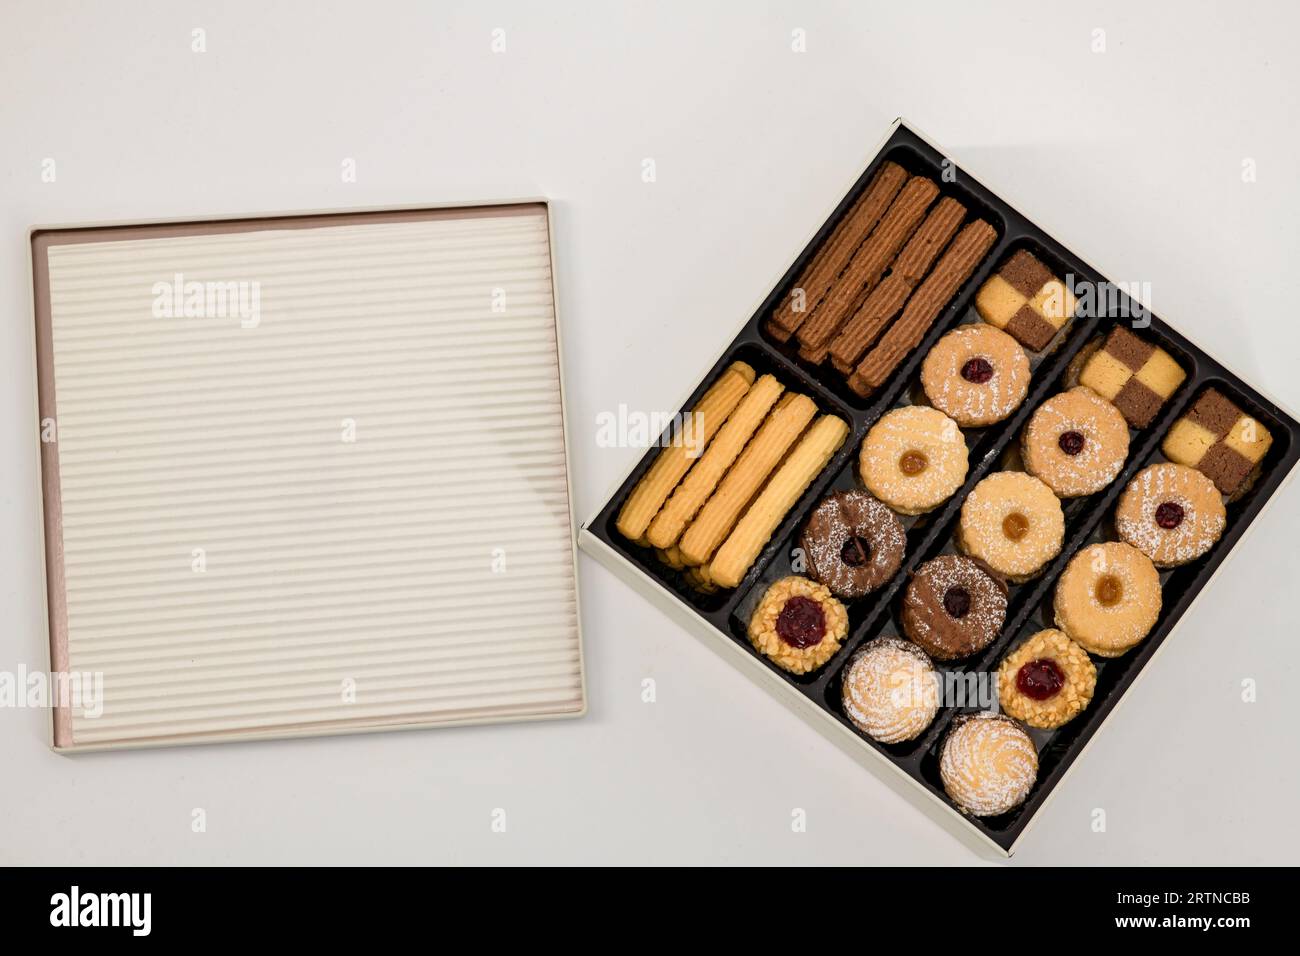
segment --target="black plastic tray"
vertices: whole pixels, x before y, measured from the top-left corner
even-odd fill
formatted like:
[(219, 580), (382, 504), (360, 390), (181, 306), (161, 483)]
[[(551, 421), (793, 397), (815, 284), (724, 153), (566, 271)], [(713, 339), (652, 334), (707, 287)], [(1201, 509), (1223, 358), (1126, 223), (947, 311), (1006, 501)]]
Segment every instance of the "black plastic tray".
[[(1011, 584), (1007, 622), (1000, 636), (982, 653), (955, 663), (935, 663), (940, 672), (993, 670), (1009, 650), (1034, 631), (1052, 625), (1051, 601), (1057, 577), (1078, 549), (1098, 540), (1116, 540), (1110, 522), (1115, 501), (1136, 471), (1163, 458), (1158, 447), (1163, 434), (1204, 388), (1213, 385), (1268, 428), (1274, 439), (1258, 481), (1242, 498), (1227, 505), (1227, 526), (1219, 543), (1198, 561), (1162, 573), (1163, 605), (1157, 624), (1143, 642), (1122, 657), (1094, 661), (1099, 672), (1094, 698), (1082, 714), (1056, 731), (1029, 730), (1039, 750), (1039, 777), (1025, 804), (999, 817), (965, 819), (1007, 852), (1055, 786), (1300, 457), (1296, 421), (1154, 315), (1135, 321), (1100, 316), (1075, 317), (1043, 354), (1029, 353), (1034, 374), (1026, 400), (1011, 418), (985, 429), (963, 429), (970, 451), (970, 469), (964, 486), (941, 508), (919, 518), (903, 518), (908, 548), (901, 570), (882, 590), (848, 605), (851, 631), (843, 647), (828, 664), (809, 675), (791, 675), (754, 651), (745, 634), (748, 615), (769, 583), (789, 573), (798, 533), (812, 508), (831, 490), (862, 486), (856, 475), (858, 451), (865, 434), (886, 410), (908, 403), (918, 384), (920, 362), (933, 343), (954, 325), (979, 320), (973, 305), (975, 289), (1016, 249), (1028, 248), (1059, 276), (1100, 284), (1107, 279), (974, 179), (960, 172), (951, 183), (943, 181), (945, 156), (901, 123), (857, 182), (683, 406), (689, 409), (729, 363), (742, 358), (760, 372), (773, 371), (790, 390), (809, 393), (822, 411), (840, 415), (852, 425), (848, 440), (788, 515), (737, 589), (700, 595), (650, 551), (627, 542), (614, 527), (619, 507), (658, 453), (652, 448), (585, 529), (651, 576), (718, 631), (730, 638), (959, 813), (944, 792), (938, 773), (938, 748), (954, 716), (977, 707), (945, 707), (919, 739), (895, 745), (879, 744), (857, 730), (842, 713), (840, 674), (856, 647), (883, 633), (903, 634), (897, 613), (910, 571), (933, 556), (954, 550), (952, 540), (962, 501), (977, 482), (1012, 459), (1022, 427), (1039, 403), (1063, 388), (1070, 361), (1087, 342), (1121, 321), (1166, 350), (1187, 370), (1187, 378), (1148, 428), (1130, 431), (1130, 453), (1121, 474), (1097, 495), (1062, 501), (1067, 526), (1062, 551), (1043, 574), (1022, 585)], [(1000, 237), (991, 252), (888, 382), (867, 400), (855, 395), (829, 365), (815, 368), (797, 358), (797, 343), (780, 344), (762, 332), (762, 323), (885, 160), (931, 177), (941, 188), (995, 227)], [(1121, 294), (1112, 303), (1120, 315), (1139, 315), (1136, 304)]]

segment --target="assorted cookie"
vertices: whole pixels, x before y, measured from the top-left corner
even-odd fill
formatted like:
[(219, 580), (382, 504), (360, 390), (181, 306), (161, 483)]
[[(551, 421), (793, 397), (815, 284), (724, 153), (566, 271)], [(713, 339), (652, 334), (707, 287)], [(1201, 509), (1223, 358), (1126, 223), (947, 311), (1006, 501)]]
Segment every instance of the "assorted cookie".
[(910, 176), (896, 163), (885, 162), (764, 323), (764, 332), (778, 342), (797, 345), (799, 358), (816, 366), (829, 362), (857, 395), (867, 397), (884, 384), (917, 345), (997, 242), (997, 230), (983, 219), (967, 220), (967, 206), (950, 196), (940, 197), (936, 181), (924, 176)]
[(928, 657), (913, 644), (891, 635), (867, 643), (855, 653), (844, 671), (841, 682), (842, 702), (845, 714), (856, 727), (874, 740), (884, 744), (895, 744), (915, 739), (931, 725), (937, 713), (940, 701), (939, 677)]
[(1004, 659), (998, 669), (998, 688), (1000, 704), (1004, 713), (1035, 728), (1056, 729), (1078, 716), (1090, 704), (1096, 685), (1096, 669), (1086, 652), (1063, 632), (1056, 629), (1045, 629), (1034, 634)]
[(748, 637), (755, 649), (780, 667), (794, 674), (803, 674), (817, 669), (830, 660), (839, 649), (848, 632), (848, 614), (844, 607), (825, 586), (799, 576), (788, 576), (774, 583), (767, 589), (749, 621)]
[(1119, 500), (1115, 515), (1115, 528), (1120, 539), (1147, 555), (1157, 567), (1166, 568), (1184, 564), (1203, 556), (1218, 541), (1226, 525), (1226, 509), (1219, 491), (1210, 479), (1195, 469), (1176, 463), (1167, 462), (1153, 465), (1142, 470), (1129, 482)]
[(1008, 599), (1006, 584), (973, 559), (958, 555), (941, 555), (922, 565), (914, 572), (906, 590), (901, 611), (901, 621), (907, 637), (935, 660), (946, 661), (968, 657), (984, 649), (998, 636), (1005, 621)]
[(1147, 427), (1186, 378), (1186, 372), (1166, 351), (1148, 342), (1123, 326), (1117, 326), (1095, 347), (1081, 352), (1083, 359), (1077, 375), (1077, 383), (1088, 388), (1115, 406), (1129, 425), (1139, 429)]
[(685, 418), (684, 424), (627, 497), (616, 519), (616, 528), (626, 539), (652, 548), (665, 566), (682, 572), (691, 587), (704, 593), (737, 586), (784, 518), (843, 443), (848, 433), (848, 423), (833, 415), (820, 415), (811, 397), (790, 392), (771, 374), (760, 376), (744, 361), (730, 365)]
[[(1128, 654), (1152, 634), (1165, 604), (1160, 572), (1202, 559), (1226, 533), (1229, 504), (1252, 487), (1274, 440), (1268, 429), (1216, 388), (1206, 386), (1160, 439), (1162, 455), (1129, 478), (1106, 517), (1094, 502), (1068, 503), (1104, 492), (1124, 473), (1131, 446), (1146, 456), (1157, 436), (1140, 433), (1185, 398), (1189, 369), (1159, 344), (1160, 334), (1115, 326), (1051, 368), (1065, 389), (1026, 409), (1036, 359), (1060, 339), (1078, 304), (1069, 285), (1023, 247), (1004, 258), (971, 297), (979, 319), (946, 331), (920, 360), (917, 378), (894, 407), (861, 421), (855, 488), (830, 490), (801, 515), (788, 575), (746, 591), (724, 608), (758, 653), (783, 670), (840, 687), (843, 719), (872, 741), (914, 755), (939, 741), (939, 780), (955, 807), (974, 817), (1000, 817), (1025, 803), (1039, 776), (1037, 740), (1077, 719), (1093, 703), (1101, 661)], [(850, 434), (850, 425), (772, 375), (734, 361), (686, 416), (691, 428), (664, 448), (624, 501), (615, 523), (623, 537), (651, 550), (691, 588), (708, 593), (737, 587)], [(891, 380), (995, 247), (998, 231), (931, 180), (885, 161), (764, 322), (762, 331), (808, 364), (796, 371), (825, 385), (832, 369), (857, 396), (869, 397)], [(997, 712), (966, 713), (934, 726), (945, 700), (945, 673), (996, 667)], [(1001, 644), (1015, 586), (1031, 581), (1051, 565), (1060, 575), (1022, 598), (1049, 596), (1052, 626)], [(1104, 539), (1063, 558), (1067, 505), (1073, 521), (1091, 514)], [(940, 516), (953, 544), (927, 531), (939, 510), (964, 488), (971, 468), (988, 469), (995, 459), (1005, 470), (988, 473)], [(909, 544), (940, 553), (918, 564)]]
[(1120, 656), (1143, 641), (1157, 621), (1162, 605), (1162, 594), (1159, 573), (1151, 559), (1134, 547), (1124, 542), (1102, 542), (1083, 548), (1069, 562), (1057, 583), (1054, 599), (1055, 624), (1089, 653), (1108, 658)]
[(1012, 337), (994, 327), (982, 324), (961, 325), (942, 337), (927, 354), (921, 367), (921, 385), (927, 401), (963, 427), (983, 427), (1002, 421), (1023, 403), (1027, 394), (1031, 375), (1029, 361), (1023, 349)]
[(954, 719), (943, 742), (939, 764), (940, 776), (946, 792), (959, 809), (968, 814), (980, 817), (994, 817), (1010, 811), (1024, 802), (1037, 779), (1038, 759), (1036, 748), (1026, 732), (1012, 719), (989, 711), (959, 716)]
[(1036, 351), (1043, 351), (1074, 314), (1076, 300), (1069, 288), (1029, 251), (1022, 249), (1011, 255), (979, 289), (975, 299), (976, 308), (983, 321), (1006, 332), (1027, 348)]
[(904, 556), (906, 541), (904, 529), (893, 511), (865, 491), (839, 491), (822, 500), (813, 511), (800, 535), (800, 546), (810, 578), (826, 585), (838, 598), (849, 600), (863, 597), (885, 584), (898, 571)]
[(871, 428), (862, 444), (859, 457), (859, 471), (866, 488), (876, 497), (901, 514), (914, 515), (931, 511), (947, 500), (964, 482), (968, 467), (968, 452), (965, 440), (955, 421), (933, 407), (905, 406), (886, 413)]
[(1042, 480), (1021, 472), (1004, 471), (991, 474), (976, 484), (962, 505), (955, 542), (964, 553), (978, 559), (997, 574), (1017, 584), (1033, 578), (1060, 552), (1064, 538), (1064, 514), (1059, 499)]
[(1248, 489), (1272, 443), (1272, 436), (1265, 426), (1247, 414), (1215, 388), (1207, 388), (1196, 400), (1190, 409), (1174, 423), (1161, 444), (1162, 452), (1171, 461), (1195, 468), (1212, 480), (1220, 492), (1230, 498), (1237, 497)]
[(1080, 386), (1048, 398), (1033, 413), (1022, 435), (1021, 455), (1025, 469), (1048, 485), (1057, 496), (1067, 498), (1092, 494), (1111, 484), (1123, 467), (1129, 451), (1129, 428), (1117, 408), (1088, 388)]

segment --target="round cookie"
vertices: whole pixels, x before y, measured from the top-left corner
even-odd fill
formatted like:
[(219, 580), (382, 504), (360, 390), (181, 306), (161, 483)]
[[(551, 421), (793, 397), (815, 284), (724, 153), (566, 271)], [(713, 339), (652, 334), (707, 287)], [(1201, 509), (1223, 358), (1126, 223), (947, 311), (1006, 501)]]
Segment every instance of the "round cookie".
[(957, 423), (937, 409), (924, 406), (906, 406), (886, 413), (868, 432), (860, 452), (859, 465), (863, 482), (873, 495), (898, 512), (910, 515), (925, 513), (937, 507), (950, 497), (965, 480), (968, 464), (966, 443)]
[(748, 628), (749, 639), (755, 648), (785, 670), (799, 675), (824, 665), (839, 649), (848, 631), (848, 612), (825, 586), (799, 576), (788, 576), (770, 585), (751, 617)]
[(963, 504), (957, 534), (957, 546), (966, 553), (984, 562), (995, 572), (1017, 583), (1030, 579), (1042, 570), (1043, 566), (1060, 552), (1064, 534), (1064, 514), (1059, 500), (1049, 487), (1034, 476), (1018, 472), (996, 472), (981, 480), (972, 490)]
[(1035, 783), (1038, 771), (1037, 751), (1027, 733), (1014, 720), (990, 711), (956, 716), (944, 741), (940, 757), (940, 774), (945, 790), (960, 810), (972, 816), (991, 817), (1007, 812), (1023, 803)]
[(1159, 574), (1150, 558), (1126, 542), (1105, 542), (1084, 548), (1072, 558), (1058, 581), (1054, 601), (1055, 623), (1089, 653), (1104, 657), (1118, 657), (1141, 642), (1155, 624), (1161, 608), (1162, 596)]
[(1042, 480), (1061, 498), (1076, 497), (1095, 493), (1110, 483), (1119, 473), (1127, 457), (1129, 445), (1128, 426), (1118, 409), (1090, 389), (1080, 386), (1058, 394), (1042, 403), (1034, 412), (1022, 435), (1022, 457), (1026, 470)]
[(844, 672), (842, 680), (842, 698), (845, 712), (851, 722), (871, 738), (881, 743), (890, 744), (916, 739), (932, 722), (939, 707), (939, 678), (931, 662), (919, 648), (894, 636), (887, 636), (868, 643), (855, 654)]
[(1120, 498), (1115, 517), (1116, 530), (1121, 539), (1146, 554), (1159, 567), (1172, 567), (1186, 563), (1202, 556), (1219, 540), (1226, 523), (1226, 510), (1221, 496), (1212, 480), (1193, 468), (1173, 463), (1160, 463), (1145, 468), (1130, 481)]
[(974, 559), (958, 555), (941, 555), (920, 566), (914, 573), (905, 593), (901, 617), (905, 632), (912, 641), (937, 660), (952, 660), (969, 656), (987, 647), (998, 635), (1005, 621), (1008, 593), (1004, 583), (989, 573)]
[(1036, 633), (1003, 660), (998, 671), (998, 688), (1002, 710), (1008, 715), (1036, 728), (1052, 729), (1062, 726), (1083, 711), (1091, 701), (1096, 683), (1096, 669), (1085, 651), (1059, 629), (1045, 629)]
[(991, 325), (976, 323), (962, 326), (944, 335), (925, 357), (921, 371), (921, 385), (929, 402), (964, 427), (986, 426), (1003, 420), (1024, 402), (1031, 375), (1028, 359), (1022, 347), (1009, 335)]
[(813, 511), (801, 534), (800, 545), (808, 565), (808, 575), (828, 587), (836, 596), (846, 599), (859, 598), (875, 590), (892, 578), (901, 565), (906, 545), (905, 533), (896, 515), (885, 505), (867, 493), (860, 491), (842, 491), (822, 500)]

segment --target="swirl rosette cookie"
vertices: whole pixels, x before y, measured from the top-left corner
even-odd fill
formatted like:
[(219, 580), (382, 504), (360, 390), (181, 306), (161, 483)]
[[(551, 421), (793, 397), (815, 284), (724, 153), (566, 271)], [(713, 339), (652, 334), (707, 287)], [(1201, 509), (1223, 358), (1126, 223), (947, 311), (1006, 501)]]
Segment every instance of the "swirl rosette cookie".
[(887, 636), (868, 643), (854, 655), (842, 677), (842, 696), (845, 713), (853, 724), (877, 742), (890, 744), (916, 739), (932, 722), (939, 707), (939, 684), (937, 672), (924, 653), (914, 645), (893, 636)]
[(972, 816), (989, 817), (1000, 815), (1022, 804), (1035, 783), (1038, 770), (1038, 756), (1032, 740), (1014, 720), (990, 711), (956, 717), (945, 738), (940, 757), (940, 774), (945, 790), (960, 810)]

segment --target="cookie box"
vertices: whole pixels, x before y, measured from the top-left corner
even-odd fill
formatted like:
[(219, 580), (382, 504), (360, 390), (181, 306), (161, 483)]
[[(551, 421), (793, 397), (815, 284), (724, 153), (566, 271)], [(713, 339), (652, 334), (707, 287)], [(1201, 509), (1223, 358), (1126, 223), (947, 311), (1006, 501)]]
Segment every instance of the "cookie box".
[(286, 737), (580, 716), (585, 702), (548, 204), (533, 201), (268, 216), (218, 220), (39, 228), (31, 234), (40, 447), (50, 670), (68, 691), (52, 699), (54, 747), (60, 752)]
[[(848, 426), (843, 440), (809, 482), (795, 486), (784, 516), (759, 528), (771, 532), (734, 587), (719, 587), (711, 576), (717, 560), (701, 567), (678, 560), (687, 548), (658, 550), (619, 531), (620, 512), (661, 452), (647, 451), (580, 531), (578, 543), (820, 731), (955, 833), (992, 855), (1009, 855), (1077, 759), (1213, 576), (1290, 476), (1300, 454), (1297, 419), (1115, 286), (900, 120), (825, 222), (765, 296), (680, 409), (695, 410), (710, 386), (739, 369), (752, 380), (771, 374), (790, 392), (810, 396), (819, 416), (839, 418)], [(905, 742), (877, 743), (849, 719), (840, 694), (844, 672), (859, 647), (883, 635), (904, 635), (903, 602), (911, 573), (931, 559), (958, 552), (955, 539), (963, 504), (980, 480), (995, 472), (1024, 470), (1020, 457), (1023, 428), (1046, 399), (1076, 384), (1084, 361), (1098, 353), (1103, 335), (1127, 327), (1186, 372), (1156, 383), (1168, 395), (1141, 389), (1112, 396), (1128, 420), (1128, 453), (1114, 463), (1115, 477), (1097, 491), (1061, 500), (1061, 546), (1039, 574), (1021, 582), (1007, 581), (1005, 621), (990, 643), (962, 659), (933, 662), (948, 688), (973, 675), (989, 674), (1032, 633), (1053, 626), (1053, 591), (1072, 558), (1092, 543), (1116, 540), (1115, 514), (1120, 495), (1140, 470), (1164, 460), (1163, 439), (1201, 400), (1237, 409), (1271, 434), (1272, 443), (1246, 483), (1234, 472), (1221, 538), (1204, 556), (1159, 572), (1162, 601), (1147, 638), (1118, 656), (1094, 657), (1096, 679), (1091, 701), (1077, 716), (1055, 730), (1026, 729), (1037, 753), (1037, 775), (1019, 804), (995, 815), (975, 816), (959, 807), (945, 788), (940, 766), (944, 739), (960, 716), (994, 707), (946, 694), (928, 728)], [(848, 619), (842, 644), (827, 662), (795, 674), (755, 649), (747, 629), (767, 588), (788, 576), (806, 573), (800, 533), (817, 504), (833, 492), (863, 488), (858, 451), (873, 425), (892, 411), (925, 401), (920, 384), (922, 361), (939, 339), (956, 327), (981, 323), (976, 294), (985, 287), (1006, 291), (993, 276), (1013, 276), (1021, 252), (1068, 282), (1073, 292), (1095, 290), (1091, 303), (1076, 295), (1054, 324), (1045, 325), (1017, 299), (1002, 317), (1018, 316), (1005, 327), (1021, 342), (1032, 341), (1025, 397), (1013, 413), (992, 425), (960, 428), (969, 468), (954, 494), (927, 514), (899, 516), (903, 533), (901, 566), (885, 584), (865, 597), (844, 601)], [(977, 245), (971, 268), (955, 273), (917, 325), (885, 366), (863, 357), (856, 370), (774, 326), (771, 318), (815, 273), (818, 250), (833, 250), (838, 228), (868, 203), (877, 174), (891, 165), (937, 186), (937, 204), (953, 200), (965, 213), (946, 225), (938, 245), (976, 221), (992, 226), (992, 242)], [(858, 362), (862, 349), (848, 348), (847, 357)]]

